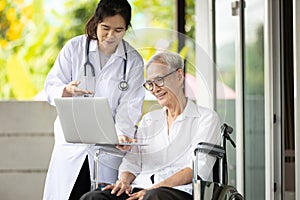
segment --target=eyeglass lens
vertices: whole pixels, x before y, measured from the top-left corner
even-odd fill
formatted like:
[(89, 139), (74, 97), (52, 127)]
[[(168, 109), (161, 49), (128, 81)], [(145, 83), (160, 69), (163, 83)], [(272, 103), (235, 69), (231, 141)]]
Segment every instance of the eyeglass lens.
[(164, 78), (165, 78), (178, 70), (178, 69), (175, 70), (161, 77), (158, 77), (156, 78), (152, 81), (147, 81), (143, 84), (146, 89), (150, 91), (152, 91), (154, 86), (153, 84), (154, 84), (159, 87), (165, 86), (164, 85)]

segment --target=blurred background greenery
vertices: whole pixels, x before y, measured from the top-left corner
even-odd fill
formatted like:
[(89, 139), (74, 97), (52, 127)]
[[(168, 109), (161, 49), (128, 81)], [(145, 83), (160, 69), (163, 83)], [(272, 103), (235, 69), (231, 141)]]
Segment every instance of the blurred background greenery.
[[(76, 1), (70, 0), (59, 1), (41, 0), (0, 0), (0, 100), (8, 100), (15, 99), (20, 100), (33, 100), (43, 89), (44, 81), (47, 74), (51, 68), (60, 50), (67, 40), (73, 37), (84, 33), (84, 26), (88, 19), (94, 12), (97, 6), (98, 0), (80, 0)], [(154, 0), (150, 1), (138, 0), (129, 0), (132, 6), (133, 13), (132, 20), (132, 29), (153, 27), (168, 30), (176, 30), (176, 0)], [(185, 30), (191, 44), (189, 48), (193, 48), (194, 29), (193, 25), (194, 15), (194, 0), (186, 0), (186, 23)], [(154, 51), (149, 48), (146, 52), (142, 49), (138, 49), (144, 58), (148, 58)], [(177, 51), (176, 40), (169, 46), (172, 50)], [(159, 40), (160, 35), (151, 35), (151, 41)], [(187, 72), (194, 74), (193, 64), (191, 65)], [(188, 48), (184, 48), (180, 53), (184, 56)], [(192, 53), (190, 60), (194, 59)], [(188, 63), (194, 63), (190, 61)]]

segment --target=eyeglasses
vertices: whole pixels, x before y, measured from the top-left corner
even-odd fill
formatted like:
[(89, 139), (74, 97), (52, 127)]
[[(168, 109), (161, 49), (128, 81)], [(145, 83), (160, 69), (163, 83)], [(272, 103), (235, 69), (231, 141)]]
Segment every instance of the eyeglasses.
[(146, 90), (151, 91), (153, 90), (154, 84), (159, 87), (165, 86), (164, 85), (164, 78), (165, 78), (170, 75), (173, 74), (173, 73), (178, 71), (178, 69), (175, 70), (165, 75), (160, 77), (156, 77), (154, 80), (150, 81), (151, 80), (146, 81), (143, 85), (144, 86)]

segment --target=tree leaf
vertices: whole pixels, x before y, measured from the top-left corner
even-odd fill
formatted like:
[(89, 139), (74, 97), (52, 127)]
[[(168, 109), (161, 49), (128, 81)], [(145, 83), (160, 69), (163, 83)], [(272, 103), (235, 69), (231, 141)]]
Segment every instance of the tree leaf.
[(23, 99), (21, 100), (28, 99), (33, 99), (33, 98), (37, 93), (37, 91), (31, 80), (29, 75), (25, 69), (24, 64), (16, 55), (9, 57), (6, 64), (7, 74), (8, 79), (10, 84), (11, 84), (12, 90), (17, 100), (18, 99)]

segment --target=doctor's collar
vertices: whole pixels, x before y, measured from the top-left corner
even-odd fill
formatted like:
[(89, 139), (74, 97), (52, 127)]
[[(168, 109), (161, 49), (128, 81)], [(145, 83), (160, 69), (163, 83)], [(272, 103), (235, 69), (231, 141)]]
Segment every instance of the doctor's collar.
[[(125, 60), (126, 60), (126, 57), (125, 52), (123, 46), (123, 39), (118, 45), (115, 52), (111, 55), (114, 56), (118, 56)], [(97, 51), (98, 49), (98, 40), (91, 40), (90, 42), (90, 46), (89, 51), (92, 52)], [(124, 42), (126, 46), (127, 52), (128, 54), (128, 47), (127, 42), (124, 41)]]

